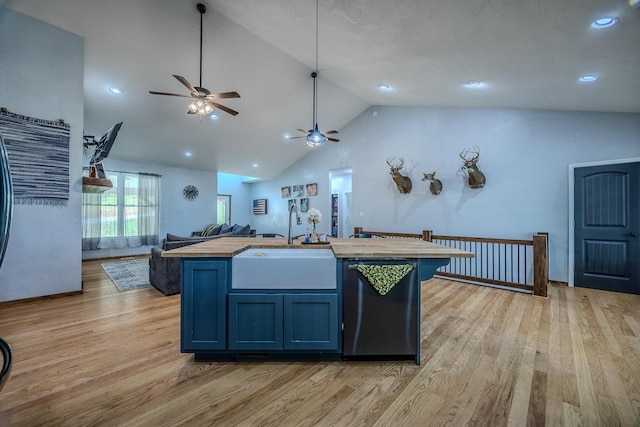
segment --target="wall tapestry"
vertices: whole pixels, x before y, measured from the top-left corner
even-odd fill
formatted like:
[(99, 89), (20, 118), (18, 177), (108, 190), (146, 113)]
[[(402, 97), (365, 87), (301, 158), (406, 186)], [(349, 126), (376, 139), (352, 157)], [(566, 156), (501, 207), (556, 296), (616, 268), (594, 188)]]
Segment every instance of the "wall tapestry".
[(0, 112), (0, 132), (3, 136), (5, 145), (7, 151), (13, 184), (14, 202), (20, 204), (66, 205), (69, 198), (69, 152), (70, 126), (62, 120), (52, 121), (26, 117), (9, 112), (3, 108)]
[(8, 158), (2, 135), (0, 132), (0, 268), (2, 265), (7, 246), (10, 232), (13, 210), (13, 194), (11, 177), (8, 162)]

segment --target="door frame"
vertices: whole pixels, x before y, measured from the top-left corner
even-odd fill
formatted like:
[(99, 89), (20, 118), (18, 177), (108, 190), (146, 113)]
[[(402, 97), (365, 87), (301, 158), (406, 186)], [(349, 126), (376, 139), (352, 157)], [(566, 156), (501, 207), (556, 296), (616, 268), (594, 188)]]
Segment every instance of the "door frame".
[(227, 218), (224, 218), (224, 223), (228, 223), (228, 225), (232, 225), (231, 220), (231, 213), (232, 215), (231, 207), (231, 203), (232, 195), (230, 194), (217, 194), (216, 201), (216, 219), (219, 224), (221, 218), (217, 218), (217, 214), (218, 208), (217, 210), (218, 201), (221, 199), (226, 199), (228, 200), (227, 209)]
[(629, 163), (635, 163), (640, 162), (640, 157), (636, 157), (634, 158), (607, 160), (581, 163), (569, 164), (568, 169), (569, 205), (568, 220), (569, 218), (568, 231), (568, 286), (573, 287), (575, 282), (575, 253), (574, 255), (575, 245), (574, 237), (575, 208), (574, 203), (575, 169), (584, 167), (601, 166)]

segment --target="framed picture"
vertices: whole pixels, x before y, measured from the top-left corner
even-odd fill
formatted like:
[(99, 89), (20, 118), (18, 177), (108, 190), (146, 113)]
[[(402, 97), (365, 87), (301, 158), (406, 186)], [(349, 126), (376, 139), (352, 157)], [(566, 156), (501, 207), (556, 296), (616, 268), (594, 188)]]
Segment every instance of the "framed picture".
[(306, 195), (309, 196), (316, 196), (317, 194), (317, 183), (309, 183), (311, 184), (306, 184)]
[(307, 212), (309, 207), (309, 199), (307, 198), (301, 198), (300, 201), (300, 211), (303, 212)]
[(255, 199), (257, 200), (253, 200), (253, 213), (254, 215), (258, 215), (267, 214), (267, 199)]
[(291, 197), (291, 186), (281, 187), (281, 197), (283, 198), (287, 198)]
[(304, 195), (303, 192), (303, 185), (294, 185), (293, 188), (292, 197), (301, 197)]

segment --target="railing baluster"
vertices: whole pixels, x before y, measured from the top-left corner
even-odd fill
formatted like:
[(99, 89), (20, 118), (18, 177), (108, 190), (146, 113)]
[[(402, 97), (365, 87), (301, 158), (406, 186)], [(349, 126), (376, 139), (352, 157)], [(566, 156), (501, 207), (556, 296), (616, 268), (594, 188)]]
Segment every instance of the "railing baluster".
[(524, 275), (525, 273), (524, 283), (527, 283), (527, 279), (528, 275), (527, 271), (527, 254), (526, 245), (524, 249), (525, 250), (524, 263)]
[[(492, 253), (492, 279), (497, 280), (499, 279), (499, 272), (497, 278), (495, 272), (497, 263), (498, 265), (500, 261), (496, 261), (496, 248), (497, 244), (493, 244)], [(499, 254), (499, 247), (497, 253)], [(499, 255), (497, 258), (499, 259)]]
[(518, 270), (517, 268), (518, 276), (518, 283), (524, 283), (522, 280), (520, 267), (521, 263), (520, 257), (521, 245), (518, 245), (517, 248), (517, 256)]

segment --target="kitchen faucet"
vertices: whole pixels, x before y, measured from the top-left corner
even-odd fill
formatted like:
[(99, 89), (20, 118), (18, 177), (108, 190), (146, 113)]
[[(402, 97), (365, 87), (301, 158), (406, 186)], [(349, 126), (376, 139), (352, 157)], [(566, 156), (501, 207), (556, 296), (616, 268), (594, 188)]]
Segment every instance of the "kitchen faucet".
[(292, 221), (291, 216), (294, 210), (296, 212), (297, 224), (298, 225), (302, 224), (301, 223), (300, 214), (299, 215), (299, 210), (296, 203), (292, 203), (289, 208), (289, 213), (288, 234), (288, 243), (290, 246), (293, 242), (293, 238), (291, 234), (292, 226)]

